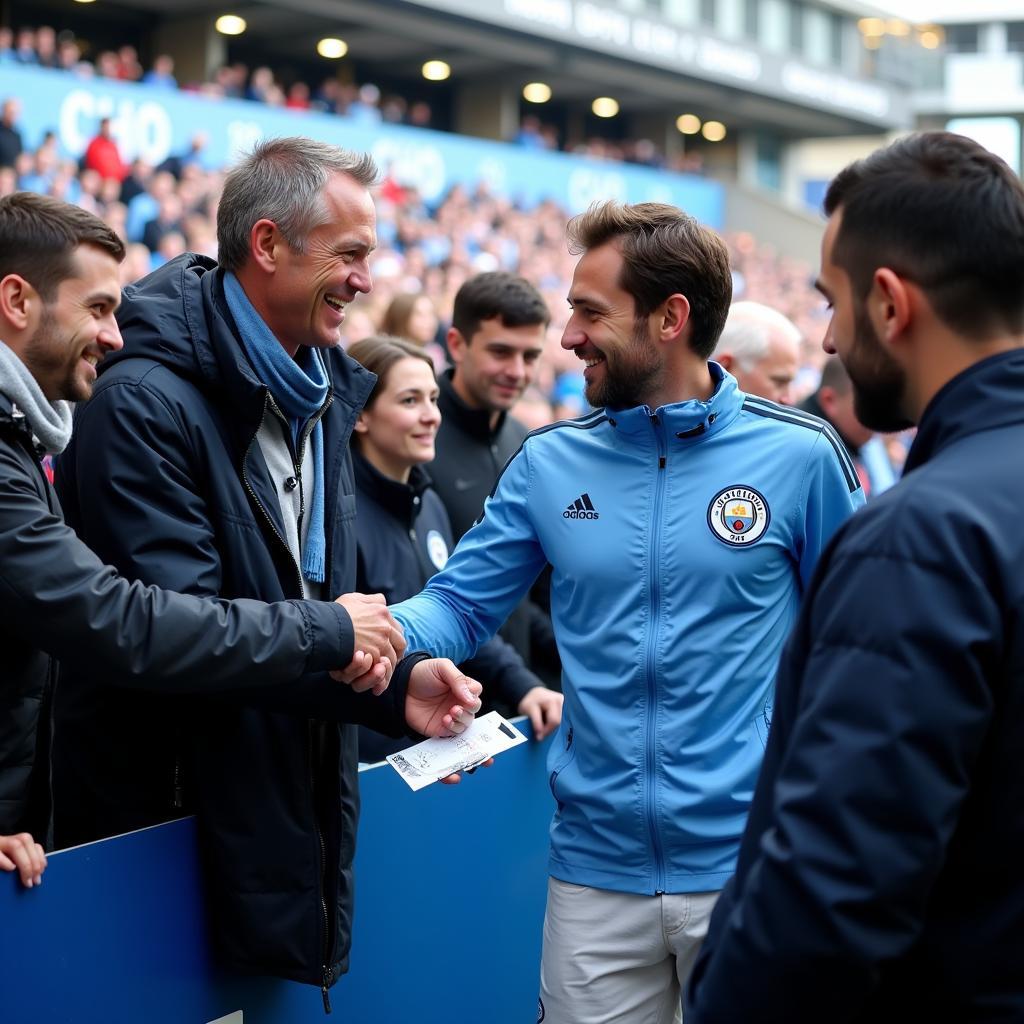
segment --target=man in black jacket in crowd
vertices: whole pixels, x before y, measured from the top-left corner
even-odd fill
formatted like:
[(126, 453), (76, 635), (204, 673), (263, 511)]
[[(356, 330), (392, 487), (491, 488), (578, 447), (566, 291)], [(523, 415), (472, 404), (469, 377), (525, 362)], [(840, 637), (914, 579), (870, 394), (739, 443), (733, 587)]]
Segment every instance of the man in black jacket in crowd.
[[(27, 192), (0, 198), (0, 599), (3, 664), (0, 703), (0, 869), (17, 870), (26, 887), (38, 883), (45, 864), (42, 847), (50, 822), (49, 715), (57, 657), (86, 665), (91, 672), (117, 674), (128, 685), (178, 692), (290, 687), (315, 672), (324, 697), (345, 704), (370, 704), (373, 696), (355, 697), (352, 691), (382, 686), (384, 665), (368, 672), (366, 658), (353, 659), (354, 642), (377, 657), (399, 639), (381, 602), (360, 619), (356, 631), (343, 605), (294, 600), (270, 606), (247, 600), (228, 602), (177, 595), (127, 581), (93, 555), (66, 525), (41, 463), (42, 455), (63, 451), (72, 430), (69, 400), (84, 401), (91, 395), (97, 361), (123, 344), (113, 313), (119, 301), (118, 265), (124, 255), (124, 245), (103, 222), (80, 208)], [(328, 680), (325, 671), (352, 662), (340, 675), (352, 688)]]
[[(347, 304), (371, 288), (368, 258), (376, 243), (374, 206), (368, 189), (378, 175), (371, 159), (303, 138), (263, 142), (228, 174), (218, 210), (219, 263), (187, 253), (126, 290), (118, 318), (126, 347), (103, 365), (94, 397), (76, 418), (76, 438), (58, 466), (57, 483), (70, 522), (86, 541), (127, 576), (198, 594), (268, 599), (332, 596), (352, 590), (355, 579), (355, 499), (348, 436), (374, 378), (345, 355), (338, 342)], [(390, 681), (390, 707), (369, 701), (359, 715), (324, 702), (313, 685), (216, 702), (129, 702), (120, 690), (73, 674), (57, 693), (55, 742), (55, 818), (58, 841), (70, 843), (196, 810), (205, 854), (212, 914), (220, 951), (231, 965), (320, 985), (328, 1007), (328, 989), (347, 968), (352, 914), (352, 870), (358, 807), (356, 722), (398, 736), (406, 726), (432, 734), (453, 723), (450, 715), (422, 703), (465, 683), (450, 662), (405, 658)], [(466, 691), (469, 712), (479, 705)]]
[[(455, 295), (452, 322), (445, 339), (454, 368), (439, 377), (441, 422), (436, 441), (436, 457), (428, 470), (449, 516), (456, 543), (479, 518), (485, 502), (507, 460), (516, 453), (529, 431), (509, 412), (534, 379), (551, 315), (539, 291), (523, 278), (502, 271), (476, 275), (465, 282)], [(526, 664), (549, 684), (560, 688), (560, 668), (549, 615), (536, 601), (527, 599), (512, 613), (500, 633), (518, 652)], [(545, 597), (546, 577), (542, 574), (536, 597)]]
[(819, 287), (834, 309), (824, 348), (842, 359), (854, 384), (858, 418), (880, 432), (919, 425), (902, 480), (841, 527), (818, 567), (780, 667), (770, 736), (735, 875), (721, 896), (687, 993), (686, 1024), (977, 1022), (1024, 1020), (1024, 579), (1024, 472), (1024, 186), (1003, 162), (970, 139), (939, 132), (910, 136), (844, 169), (829, 185)]

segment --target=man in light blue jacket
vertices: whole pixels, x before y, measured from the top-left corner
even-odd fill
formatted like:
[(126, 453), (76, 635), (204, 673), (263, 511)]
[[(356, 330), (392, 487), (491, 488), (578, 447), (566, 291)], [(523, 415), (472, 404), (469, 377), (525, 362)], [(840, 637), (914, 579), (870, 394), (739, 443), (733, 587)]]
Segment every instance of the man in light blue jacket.
[(392, 608), (412, 647), (462, 661), (496, 630), (548, 561), (552, 564), (552, 616), (563, 665), (565, 716), (551, 752), (549, 779), (555, 800), (539, 1017), (548, 1024), (666, 1024), (680, 1014), (680, 990), (700, 946), (717, 893), (732, 873), (770, 721), (774, 678), (779, 654), (816, 561), (835, 530), (864, 500), (856, 473), (835, 431), (820, 419), (740, 392), (733, 377), (709, 359), (725, 321), (732, 292), (728, 258), (722, 239), (673, 206), (649, 203), (629, 206), (608, 202), (574, 219), (569, 228), (572, 250), (581, 253), (568, 299), (572, 310), (561, 344), (585, 362), (586, 396), (595, 413), (534, 431), (505, 467), (480, 520), (421, 594)]

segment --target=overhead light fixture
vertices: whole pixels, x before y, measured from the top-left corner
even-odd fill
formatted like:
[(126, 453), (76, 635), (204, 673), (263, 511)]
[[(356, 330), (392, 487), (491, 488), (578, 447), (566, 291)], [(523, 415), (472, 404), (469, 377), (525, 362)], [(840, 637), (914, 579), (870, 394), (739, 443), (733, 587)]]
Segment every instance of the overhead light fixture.
[(95, 0), (75, 0), (75, 2), (82, 3), (82, 4), (95, 2), (93, 1)]
[(911, 26), (906, 22), (900, 19), (889, 19), (885, 24), (885, 31), (889, 34), (898, 37), (904, 37), (909, 35), (911, 31)]
[(710, 142), (717, 142), (721, 141), (726, 137), (727, 131), (725, 125), (718, 121), (711, 120), (704, 123), (701, 133), (706, 140)]
[(422, 66), (422, 74), (424, 78), (430, 81), (442, 81), (448, 79), (451, 73), (451, 68), (446, 62), (439, 60), (431, 60), (426, 62)]
[(927, 49), (936, 49), (943, 43), (943, 37), (941, 30), (930, 28), (921, 31), (919, 38), (920, 45)]
[(593, 113), (597, 116), (603, 118), (611, 118), (615, 116), (619, 113), (619, 104), (614, 98), (608, 97), (599, 97), (594, 99), (591, 108)]
[(345, 56), (348, 51), (348, 46), (346, 42), (340, 38), (328, 37), (319, 40), (316, 48), (319, 55), (328, 59), (339, 59)]
[(523, 98), (527, 101), (533, 103), (544, 103), (550, 100), (552, 93), (552, 89), (546, 83), (538, 82), (531, 82), (524, 86), (522, 92)]
[(866, 36), (879, 36), (885, 33), (886, 28), (886, 24), (883, 19), (875, 17), (866, 17), (858, 20), (857, 25), (860, 32)]
[(695, 115), (691, 114), (683, 114), (678, 117), (676, 121), (676, 126), (679, 132), (685, 135), (694, 135), (700, 132), (702, 124), (701, 119)]
[(215, 28), (219, 33), (227, 35), (239, 35), (245, 32), (247, 24), (244, 18), (234, 15), (229, 14), (218, 17), (215, 23)]

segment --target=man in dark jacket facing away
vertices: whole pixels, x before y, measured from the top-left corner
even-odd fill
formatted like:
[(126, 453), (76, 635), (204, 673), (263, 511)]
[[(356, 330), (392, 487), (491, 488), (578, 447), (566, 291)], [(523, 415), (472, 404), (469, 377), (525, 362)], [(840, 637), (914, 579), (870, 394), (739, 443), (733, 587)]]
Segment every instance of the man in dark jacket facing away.
[[(89, 544), (128, 576), (194, 593), (269, 599), (332, 596), (352, 590), (355, 578), (354, 488), (347, 440), (373, 378), (337, 347), (346, 304), (371, 287), (368, 258), (376, 243), (374, 207), (368, 189), (377, 176), (371, 159), (298, 137), (264, 142), (228, 174), (218, 212), (219, 264), (187, 253), (126, 290), (119, 318), (126, 348), (103, 366), (95, 396), (76, 419), (79, 436), (58, 465), (58, 485), (70, 522)], [(235, 966), (321, 985), (324, 993), (347, 967), (352, 907), (352, 867), (358, 804), (355, 728), (357, 721), (397, 736), (406, 724), (430, 734), (452, 724), (452, 715), (422, 705), (454, 685), (477, 707), (452, 663), (420, 660), (406, 657), (391, 681), (391, 709), (375, 705), (362, 714), (342, 713), (301, 686), (268, 698), (160, 706), (128, 702), (120, 691), (73, 676), (62, 684), (55, 709), (55, 820), (58, 842), (74, 842), (196, 810), (206, 856), (212, 915), (223, 954)]]
[[(42, 844), (50, 819), (49, 714), (57, 656), (88, 665), (92, 672), (118, 674), (128, 685), (176, 692), (215, 691), (241, 687), (287, 687), (318, 671), (325, 697), (352, 704), (352, 691), (381, 686), (383, 671), (367, 672), (363, 659), (352, 659), (353, 637), (350, 617), (341, 605), (298, 601), (269, 606), (245, 600), (230, 603), (173, 594), (127, 581), (98, 561), (66, 525), (40, 461), (43, 454), (63, 451), (72, 430), (69, 400), (84, 401), (91, 395), (98, 360), (123, 345), (113, 313), (119, 301), (118, 265), (125, 253), (121, 240), (94, 215), (54, 199), (30, 193), (17, 193), (0, 200), (0, 644), (4, 653), (0, 687), (0, 869), (18, 871), (25, 886), (37, 885), (45, 865)], [(367, 616), (360, 640), (364, 646), (390, 644), (393, 622), (378, 605), (375, 627)], [(353, 689), (328, 680), (324, 670), (353, 661), (341, 676)]]
[(843, 170), (829, 186), (819, 287), (834, 309), (824, 348), (842, 358), (854, 384), (858, 418), (880, 432), (919, 425), (902, 480), (842, 527), (820, 563), (781, 663), (771, 733), (734, 878), (720, 899), (687, 995), (687, 1024), (952, 1021), (959, 1023), (1024, 1020), (1024, 629), (1024, 471), (1024, 187), (1004, 163), (971, 140), (941, 132), (908, 137)]

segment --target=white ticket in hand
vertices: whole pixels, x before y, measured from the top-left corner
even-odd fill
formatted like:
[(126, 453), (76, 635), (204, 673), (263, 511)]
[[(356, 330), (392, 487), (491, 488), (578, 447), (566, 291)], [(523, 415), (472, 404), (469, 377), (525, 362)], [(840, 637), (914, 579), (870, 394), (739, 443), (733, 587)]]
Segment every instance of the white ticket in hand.
[(526, 737), (495, 711), (478, 718), (463, 732), (455, 736), (431, 738), (397, 753), (389, 755), (385, 758), (415, 792), (451, 774), (473, 768), (492, 756), (526, 741)]

